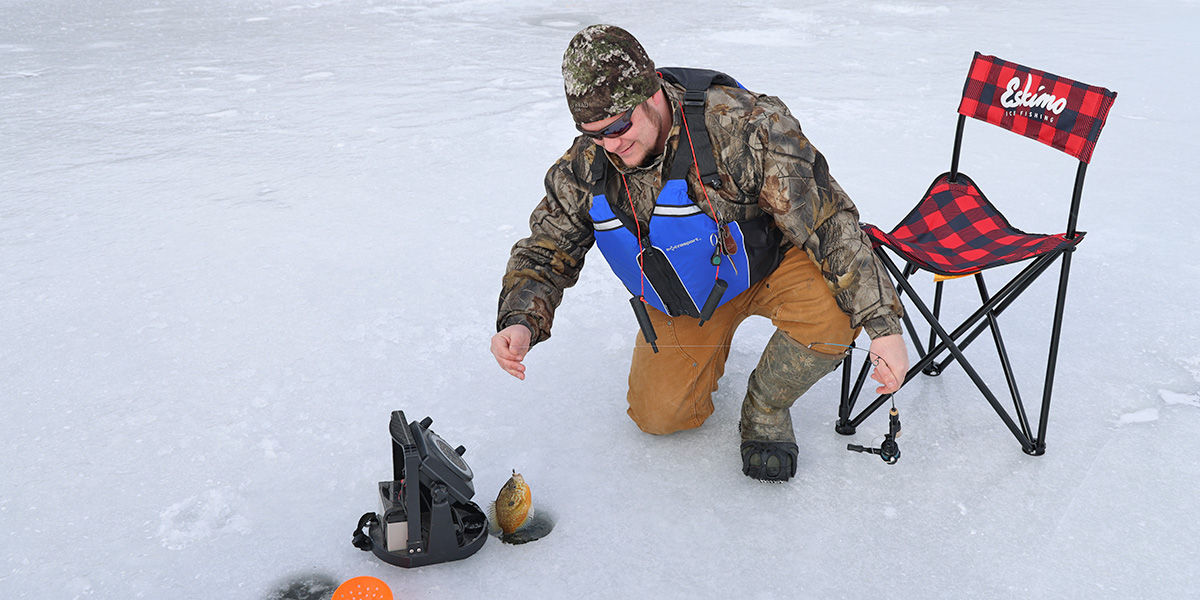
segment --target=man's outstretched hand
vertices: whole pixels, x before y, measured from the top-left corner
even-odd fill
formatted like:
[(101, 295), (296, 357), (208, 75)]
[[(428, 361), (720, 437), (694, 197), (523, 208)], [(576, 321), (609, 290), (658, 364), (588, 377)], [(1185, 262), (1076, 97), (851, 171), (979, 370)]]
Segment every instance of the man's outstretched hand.
[(872, 340), (869, 348), (872, 360), (876, 365), (870, 377), (882, 385), (875, 389), (876, 393), (883, 394), (890, 394), (898, 391), (909, 368), (908, 354), (902, 335), (895, 334), (880, 337)]
[(521, 380), (525, 379), (525, 367), (522, 363), (530, 347), (531, 331), (524, 325), (516, 324), (507, 327), (492, 336), (490, 349), (500, 367), (511, 375)]

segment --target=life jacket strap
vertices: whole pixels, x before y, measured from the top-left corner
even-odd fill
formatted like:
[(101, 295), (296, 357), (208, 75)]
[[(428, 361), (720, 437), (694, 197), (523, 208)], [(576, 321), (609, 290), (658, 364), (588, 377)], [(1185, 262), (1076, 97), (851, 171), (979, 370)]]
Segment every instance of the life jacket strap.
[(640, 240), (643, 247), (650, 245), (649, 234), (649, 228), (640, 228), (631, 216), (619, 207), (616, 198), (607, 194), (607, 183), (610, 170), (610, 163), (602, 150), (597, 150), (596, 159), (592, 162), (590, 176), (591, 182), (591, 194), (593, 198), (604, 197), (614, 215), (626, 229), (636, 237), (639, 231), (645, 231)]
[(690, 135), (682, 136), (672, 166), (671, 178), (683, 178), (692, 164), (693, 155), (698, 170), (700, 181), (705, 185), (718, 190), (722, 185), (711, 143), (704, 120), (704, 116), (707, 90), (715, 84), (737, 87), (742, 87), (731, 77), (716, 70), (672, 67), (666, 67), (658, 70), (659, 75), (665, 80), (685, 87), (682, 109), (683, 115), (690, 127)]

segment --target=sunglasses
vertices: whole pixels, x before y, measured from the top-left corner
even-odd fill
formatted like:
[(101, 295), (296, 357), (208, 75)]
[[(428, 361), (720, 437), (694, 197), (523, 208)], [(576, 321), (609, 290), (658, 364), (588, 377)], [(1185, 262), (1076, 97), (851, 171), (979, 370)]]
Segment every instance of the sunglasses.
[(615, 138), (627, 132), (632, 125), (632, 115), (637, 106), (635, 106), (626, 111), (615, 121), (602, 129), (598, 131), (590, 131), (583, 129), (582, 124), (576, 123), (577, 129), (586, 137), (594, 139), (607, 138)]

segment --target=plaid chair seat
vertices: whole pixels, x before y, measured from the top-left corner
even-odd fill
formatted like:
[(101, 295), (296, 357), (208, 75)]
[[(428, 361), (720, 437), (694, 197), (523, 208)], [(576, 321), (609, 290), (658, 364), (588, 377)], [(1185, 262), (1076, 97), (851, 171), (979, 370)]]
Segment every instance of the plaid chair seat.
[(877, 249), (881, 245), (889, 247), (911, 263), (931, 272), (949, 276), (968, 275), (991, 267), (1018, 262), (1079, 243), (1083, 237), (1083, 232), (1076, 232), (1076, 238), (1068, 239), (1066, 234), (1030, 234), (1013, 227), (966, 174), (959, 173), (956, 181), (951, 181), (951, 173), (945, 173), (935, 179), (922, 199), (892, 231), (886, 232), (871, 224), (861, 225)]

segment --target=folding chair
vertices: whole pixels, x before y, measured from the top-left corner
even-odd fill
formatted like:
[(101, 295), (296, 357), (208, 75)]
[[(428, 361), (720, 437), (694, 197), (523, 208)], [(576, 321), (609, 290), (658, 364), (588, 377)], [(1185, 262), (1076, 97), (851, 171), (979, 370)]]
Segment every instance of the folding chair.
[[(961, 100), (950, 171), (937, 177), (916, 207), (889, 233), (869, 224), (861, 225), (873, 243), (875, 253), (894, 278), (904, 304), (914, 307), (930, 326), (928, 347), (923, 346), (907, 310), (903, 321), (920, 358), (905, 375), (904, 384), (920, 372), (935, 377), (957, 362), (1019, 442), (1024, 452), (1035, 456), (1043, 453), (1072, 253), (1086, 233), (1075, 229), (1086, 168), (1116, 93), (1100, 87), (1091, 86), (975, 52)], [(969, 177), (958, 171), (964, 123), (970, 116), (1044, 143), (1079, 159), (1065, 233), (1052, 235), (1030, 234), (1013, 227)], [(1036, 436), (1031, 428), (998, 324), (998, 316), (1058, 259), (1062, 261)], [(962, 352), (986, 330), (991, 333), (1012, 401), (1014, 416), (1003, 406)], [(854, 417), (853, 409), (871, 365), (868, 357), (854, 377), (849, 356), (844, 363), (837, 432), (850, 435), (860, 423), (892, 397), (883, 394)], [(975, 279), (982, 305), (951, 331), (940, 321), (944, 281), (967, 275)], [(986, 269), (1033, 259), (996, 293), (989, 293), (982, 274)], [(920, 297), (909, 280), (919, 270), (932, 272), (935, 280), (932, 311)], [(885, 246), (906, 263), (902, 271), (884, 250)]]

